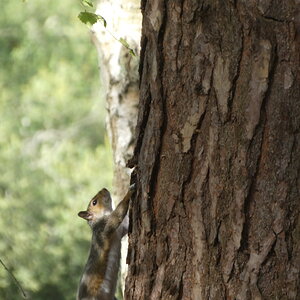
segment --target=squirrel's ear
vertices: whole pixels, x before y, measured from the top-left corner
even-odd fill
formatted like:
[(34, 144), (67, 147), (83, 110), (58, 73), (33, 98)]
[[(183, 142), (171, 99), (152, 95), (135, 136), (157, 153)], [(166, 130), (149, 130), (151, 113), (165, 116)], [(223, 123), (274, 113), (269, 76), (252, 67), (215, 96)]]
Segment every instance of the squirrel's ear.
[(92, 216), (88, 211), (80, 211), (78, 214), (78, 216), (84, 219), (89, 220), (93, 217)]
[(102, 198), (103, 196), (102, 200), (106, 203), (110, 203), (111, 202), (111, 198), (110, 193), (106, 188), (104, 188), (101, 190)]

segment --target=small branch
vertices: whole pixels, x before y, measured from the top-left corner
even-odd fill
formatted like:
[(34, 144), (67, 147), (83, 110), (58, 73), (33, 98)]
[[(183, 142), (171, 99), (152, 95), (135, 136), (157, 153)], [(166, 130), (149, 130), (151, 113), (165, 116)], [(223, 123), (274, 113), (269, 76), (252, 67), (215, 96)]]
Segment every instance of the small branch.
[(24, 290), (19, 282), (13, 274), (7, 267), (1, 259), (0, 258), (0, 262), (4, 268), (10, 275), (12, 277), (16, 284), (19, 288), (22, 293), (23, 296), (26, 300), (27, 298), (26, 294)]

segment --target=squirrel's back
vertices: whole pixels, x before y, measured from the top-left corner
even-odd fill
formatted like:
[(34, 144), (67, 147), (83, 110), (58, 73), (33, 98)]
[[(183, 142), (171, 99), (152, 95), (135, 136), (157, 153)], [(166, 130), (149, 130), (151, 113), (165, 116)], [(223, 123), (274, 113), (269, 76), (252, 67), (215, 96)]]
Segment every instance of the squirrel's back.
[(90, 202), (86, 211), (79, 212), (79, 216), (87, 220), (92, 230), (92, 241), (89, 256), (82, 276), (80, 282), (77, 295), (77, 300), (113, 300), (116, 288), (121, 252), (121, 239), (126, 231), (121, 224), (127, 212), (130, 198), (135, 189), (132, 186), (127, 194), (114, 211), (112, 211), (110, 194), (107, 189), (102, 189)]
[[(89, 256), (79, 287), (77, 300), (113, 300), (116, 288), (117, 280), (121, 254), (121, 228), (114, 233), (109, 241), (105, 241), (106, 245), (103, 244), (103, 248), (99, 247), (96, 243), (92, 243)], [(93, 240), (97, 239), (93, 235)]]

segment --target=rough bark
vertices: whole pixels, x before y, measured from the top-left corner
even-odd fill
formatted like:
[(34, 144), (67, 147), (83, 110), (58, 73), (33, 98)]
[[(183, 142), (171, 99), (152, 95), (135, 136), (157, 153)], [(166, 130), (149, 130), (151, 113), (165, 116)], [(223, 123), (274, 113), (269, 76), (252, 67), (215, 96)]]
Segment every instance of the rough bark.
[[(136, 124), (137, 114), (137, 105), (139, 96), (138, 77), (138, 70), (141, 27), (141, 21), (140, 4), (138, 0), (99, 0), (97, 7), (97, 13), (104, 17), (107, 22), (107, 28), (104, 28), (103, 24), (98, 23), (92, 27), (92, 37), (98, 52), (99, 58), (99, 67), (103, 94), (106, 100), (107, 113), (106, 126), (112, 148), (114, 168), (113, 192), (112, 196), (116, 205), (120, 202), (128, 190), (130, 178), (130, 170), (126, 167), (126, 163), (133, 151), (133, 137)], [(127, 242), (125, 237), (122, 244), (122, 279), (125, 280), (126, 268)], [(131, 56), (128, 50), (119, 42), (114, 38), (122, 38), (126, 40), (138, 55), (135, 57)]]
[(299, 1), (256, 0), (234, 1), (212, 0), (201, 1), (189, 0), (143, 0), (142, 4), (143, 22), (140, 73), (141, 78), (139, 111), (134, 156), (130, 162), (130, 166), (136, 166), (136, 178), (138, 189), (131, 214), (132, 221), (129, 243), (129, 271), (126, 288), (126, 299), (164, 300), (169, 299), (238, 299), (300, 299), (300, 283), (299, 279), (300, 263), (300, 176), (300, 79), (299, 64), (300, 42), (300, 18)]

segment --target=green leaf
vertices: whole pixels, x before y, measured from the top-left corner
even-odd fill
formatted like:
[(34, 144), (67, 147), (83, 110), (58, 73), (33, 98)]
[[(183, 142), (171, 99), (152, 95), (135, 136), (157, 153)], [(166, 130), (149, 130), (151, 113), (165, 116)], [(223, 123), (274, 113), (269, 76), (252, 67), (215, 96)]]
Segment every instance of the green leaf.
[(101, 15), (97, 15), (98, 19), (99, 20), (103, 21), (104, 28), (105, 27), (107, 27), (107, 22)]
[(134, 58), (136, 55), (133, 49), (130, 49), (129, 52)]
[(130, 47), (128, 43), (124, 38), (120, 38), (119, 41), (121, 44), (127, 48), (131, 48)]
[(105, 19), (101, 16), (97, 15), (100, 17), (101, 17), (101, 18), (103, 22), (104, 27), (107, 27), (107, 23)]
[(92, 25), (96, 23), (98, 20), (98, 18), (96, 14), (85, 11), (82, 11), (78, 16), (79, 19), (82, 23), (87, 24), (88, 24), (88, 23)]
[(103, 21), (104, 28), (105, 27), (107, 26), (107, 22), (106, 21), (101, 15), (97, 15), (97, 14), (85, 11), (86, 12), (80, 12), (80, 15), (79, 13), (78, 17), (84, 24), (88, 24), (89, 23), (91, 25), (95, 24), (96, 22), (100, 20)]
[(85, 6), (93, 7), (93, 3), (91, 1), (87, 0), (81, 0), (81, 3)]
[(84, 11), (86, 12), (80, 12), (80, 15), (79, 13), (78, 17), (84, 24), (88, 24), (89, 23), (91, 25), (95, 24), (98, 20), (98, 15), (94, 14), (95, 13), (88, 12)]
[(123, 46), (129, 50), (129, 52), (132, 56), (136, 56), (135, 52), (134, 51), (130, 46), (127, 41), (123, 38), (120, 38), (119, 41)]

